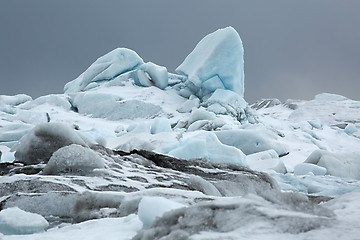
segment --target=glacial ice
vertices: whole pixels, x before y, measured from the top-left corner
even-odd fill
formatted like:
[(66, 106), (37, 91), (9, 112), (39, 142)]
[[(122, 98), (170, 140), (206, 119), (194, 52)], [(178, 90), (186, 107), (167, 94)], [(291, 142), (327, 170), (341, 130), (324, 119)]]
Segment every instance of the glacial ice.
[(187, 84), (200, 98), (218, 89), (227, 89), (238, 93), (242, 98), (244, 95), (244, 63), (243, 56), (244, 52), (242, 42), (236, 30), (231, 27), (225, 27), (227, 28), (220, 29), (206, 36), (199, 42), (195, 48), (186, 58), (181, 65), (177, 67), (176, 71), (181, 74), (187, 76)]
[[(157, 65), (151, 62), (148, 62), (143, 64), (138, 68), (140, 69), (137, 74), (138, 78), (138, 83), (137, 85), (148, 87), (153, 86), (155, 86), (161, 89), (165, 89), (168, 85), (168, 73), (166, 67), (160, 66)], [(137, 83), (136, 79), (134, 83)]]
[(306, 159), (304, 163), (314, 164), (326, 169), (326, 174), (345, 178), (349, 178), (360, 179), (360, 152), (338, 153), (332, 153), (328, 151), (322, 150), (316, 150), (311, 153), (309, 157)]
[(240, 150), (234, 147), (223, 144), (220, 142), (214, 132), (201, 131), (200, 133), (191, 134), (180, 139), (178, 143), (172, 143), (159, 149), (155, 150), (155, 151), (182, 159), (188, 160), (197, 159), (201, 159), (217, 164), (232, 164), (240, 166), (247, 166), (246, 157), (244, 153)]
[(3, 143), (17, 141), (23, 136), (29, 132), (33, 127), (32, 125), (23, 123), (12, 123), (1, 127), (0, 130), (0, 143)]
[[(225, 28), (205, 37), (178, 68), (179, 74), (168, 73), (166, 68), (150, 62), (146, 63), (132, 50), (118, 49), (100, 58), (75, 80), (65, 85), (65, 94), (43, 96), (33, 101), (28, 95), (0, 96), (0, 139), (1, 161), (7, 161), (1, 165), (0, 198), (2, 212), (15, 206), (30, 212), (35, 212), (52, 220), (52, 216), (86, 222), (79, 224), (63, 224), (59, 227), (51, 227), (47, 232), (20, 237), (28, 240), (43, 239), (98, 239), (104, 236), (110, 239), (130, 239), (138, 232), (140, 237), (152, 239), (153, 234), (168, 234), (168, 238), (219, 239), (235, 239), (252, 237), (258, 239), (316, 239), (334, 236), (357, 239), (360, 226), (358, 211), (360, 159), (359, 146), (360, 103), (335, 94), (319, 94), (312, 101), (289, 100), (282, 104), (276, 99), (263, 100), (252, 106), (258, 110), (251, 110), (243, 97), (243, 55), (241, 41), (232, 28)], [(187, 159), (202, 159), (186, 162), (142, 150), (154, 151)], [(168, 212), (169, 205), (182, 203), (189, 207)], [(14, 157), (9, 148), (15, 144), (17, 160), (26, 164), (10, 163)], [(0, 232), (0, 238), (5, 240), (18, 239), (18, 236), (3, 236)], [(68, 126), (64, 127), (64, 121), (73, 124), (77, 131)], [(51, 123), (42, 124), (31, 130), (34, 125), (48, 121)], [(317, 205), (321, 201), (328, 201), (332, 196), (336, 199)], [(327, 208), (335, 210), (335, 218)], [(87, 220), (104, 217), (115, 217), (105, 219)], [(90, 143), (83, 135), (94, 140)], [(149, 227), (140, 232), (142, 225)], [(41, 174), (28, 175), (42, 170)], [(283, 193), (288, 192), (300, 192), (305, 194)], [(108, 149), (94, 143), (106, 145)], [(341, 195), (352, 192), (352, 196)], [(160, 221), (154, 220), (162, 214)]]
[(318, 175), (325, 175), (327, 171), (326, 168), (314, 164), (308, 163), (300, 163), (294, 167), (294, 174), (297, 175), (305, 175), (309, 174)]
[(279, 141), (277, 135), (263, 127), (260, 126), (256, 128), (243, 129), (225, 130), (216, 132), (216, 134), (221, 143), (231, 146), (233, 146), (239, 149), (245, 154), (247, 155), (255, 153), (273, 149), (280, 156), (287, 154), (288, 151), (286, 146)]
[(167, 199), (163, 197), (146, 197), (148, 196), (141, 198), (138, 209), (138, 214), (139, 218), (142, 222), (144, 227), (146, 228), (151, 226), (155, 221), (158, 217), (160, 217), (166, 212), (176, 209), (184, 207), (187, 207), (183, 204), (181, 204)]
[(171, 123), (168, 118), (160, 117), (155, 119), (154, 120), (151, 126), (151, 134), (155, 134), (163, 132), (172, 132)]
[(16, 207), (11, 207), (13, 208), (8, 208), (0, 211), (0, 233), (7, 235), (18, 235), (31, 234), (41, 232), (45, 230), (49, 225), (49, 224), (45, 218), (38, 214), (30, 213), (31, 212), (26, 212)]
[(66, 84), (64, 88), (65, 93), (69, 93), (78, 92), (86, 89), (89, 84), (104, 81), (108, 81), (113, 79), (123, 73), (136, 69), (139, 65), (143, 64), (142, 58), (138, 56), (138, 54), (132, 50), (125, 48), (117, 48), (99, 58), (83, 73), (79, 77), (72, 81)]

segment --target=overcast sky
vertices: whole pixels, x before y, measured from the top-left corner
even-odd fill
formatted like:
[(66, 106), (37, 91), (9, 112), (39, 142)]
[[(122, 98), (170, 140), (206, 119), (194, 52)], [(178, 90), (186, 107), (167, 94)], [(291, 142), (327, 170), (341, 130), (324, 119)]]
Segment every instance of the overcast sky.
[(79, 76), (93, 62), (99, 57), (117, 47), (126, 47), (134, 50), (146, 61), (150, 61), (167, 67), (171, 73), (184, 59), (204, 36), (220, 28), (232, 26), (240, 33), (245, 49), (245, 98), (249, 103), (261, 98), (276, 97), (283, 101), (289, 98), (296, 99), (311, 99), (317, 94), (323, 92), (337, 93), (360, 101), (360, 0), (262, 0), (226, 0), (222, 1), (204, 0), (179, 1), (175, 0), (148, 0), (138, 1), (104, 0), (100, 1), (84, 0), (31, 0), (0, 0), (0, 94), (13, 95), (19, 93), (23, 93), (36, 97), (51, 93), (63, 93), (63, 85)]

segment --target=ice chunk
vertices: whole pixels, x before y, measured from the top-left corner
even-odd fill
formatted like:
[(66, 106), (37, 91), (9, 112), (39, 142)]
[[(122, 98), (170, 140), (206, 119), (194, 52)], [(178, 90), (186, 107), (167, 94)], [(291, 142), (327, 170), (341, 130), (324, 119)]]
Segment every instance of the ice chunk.
[(261, 171), (273, 170), (279, 173), (286, 173), (287, 171), (285, 166), (282, 160), (279, 158), (277, 153), (272, 149), (265, 151), (248, 155), (247, 158), (247, 162), (249, 163), (249, 167), (254, 170)]
[(231, 164), (243, 166), (247, 166), (246, 157), (241, 150), (234, 147), (225, 145), (221, 143), (213, 132), (201, 131), (203, 132), (188, 135), (188, 136), (181, 139), (176, 145), (166, 146), (162, 149), (156, 150), (161, 153), (167, 154), (181, 159), (191, 160), (192, 159), (201, 159), (206, 160), (213, 163), (222, 164)]
[(159, 117), (154, 120), (152, 125), (151, 126), (151, 133), (154, 134), (155, 134), (163, 132), (170, 132), (172, 131), (171, 127), (171, 123), (170, 123), (169, 119), (163, 117)]
[(195, 93), (201, 97), (219, 88), (226, 89), (236, 92), (242, 97), (244, 96), (244, 63), (243, 56), (244, 52), (242, 42), (238, 34), (234, 28), (230, 27), (226, 27), (226, 28), (218, 30), (204, 37), (197, 45), (193, 51), (189, 54), (181, 65), (177, 67), (176, 71), (179, 73), (187, 76), (188, 80), (195, 88)]
[(64, 88), (65, 93), (69, 93), (81, 91), (86, 89), (89, 84), (103, 81), (107, 81), (111, 80), (120, 75), (124, 73), (135, 69), (140, 66), (143, 62), (142, 58), (135, 52), (129, 49), (125, 48), (117, 48), (110, 52), (99, 58), (83, 73), (76, 79), (66, 84)]
[(16, 207), (11, 207), (13, 208), (8, 208), (0, 211), (0, 233), (7, 235), (18, 235), (31, 234), (41, 232), (45, 230), (49, 225), (46, 219), (40, 215), (32, 213), (26, 212)]
[(345, 128), (344, 130), (346, 134), (350, 135), (350, 136), (354, 134), (354, 133), (358, 131), (355, 125), (351, 123), (349, 123)]
[(191, 113), (188, 120), (188, 126), (192, 124), (197, 121), (204, 120), (212, 120), (216, 119), (216, 115), (212, 112), (207, 111), (203, 108), (198, 108), (200, 109), (194, 109)]
[(306, 159), (305, 163), (315, 164), (326, 169), (326, 174), (340, 177), (349, 178), (360, 179), (360, 152), (338, 153), (333, 153), (323, 150), (316, 150)]
[(61, 148), (54, 152), (45, 167), (43, 171), (44, 174), (73, 173), (78, 174), (84, 174), (88, 173), (97, 168), (104, 168), (104, 160), (92, 150), (76, 144), (72, 144), (72, 145)]
[(1, 163), (8, 162), (13, 162), (15, 159), (14, 152), (8, 151), (4, 152), (0, 151), (0, 161)]
[(200, 104), (200, 99), (196, 97), (192, 98), (191, 98), (184, 102), (177, 110), (178, 112), (183, 113), (192, 112), (190, 111), (194, 108), (198, 108)]
[(87, 146), (86, 142), (69, 126), (63, 123), (58, 123), (53, 122), (49, 123), (40, 124), (35, 127), (27, 134), (20, 139), (19, 142), (12, 150), (16, 151), (15, 156), (16, 160), (25, 164), (36, 164), (42, 162), (47, 162), (53, 153), (60, 148), (66, 146), (73, 144), (77, 144)]
[(241, 122), (247, 119), (248, 105), (244, 99), (238, 94), (228, 90), (221, 89), (217, 89), (204, 104), (208, 110), (217, 114), (229, 115), (234, 117)]
[(268, 150), (273, 149), (277, 152), (278, 156), (282, 156), (288, 153), (287, 147), (278, 140), (278, 136), (274, 133), (262, 127), (256, 127), (258, 128), (244, 129), (225, 130), (217, 132), (216, 134), (221, 143), (231, 146), (233, 146), (239, 149), (247, 155)]
[(146, 227), (150, 227), (158, 217), (160, 217), (166, 212), (176, 209), (180, 208), (185, 207), (185, 205), (169, 200), (163, 197), (143, 197), (139, 203), (138, 212), (139, 219), (143, 222), (143, 226)]
[(308, 163), (300, 163), (294, 167), (294, 174), (297, 175), (306, 175), (310, 174), (317, 175), (321, 175), (319, 176), (325, 175), (327, 171), (326, 168), (322, 167), (319, 166), (314, 164)]
[(138, 81), (135, 81), (138, 85), (143, 86), (147, 86), (147, 87), (151, 86), (155, 86), (161, 89), (165, 89), (168, 85), (168, 73), (166, 67), (160, 66), (157, 65), (151, 62), (147, 62), (140, 66), (140, 69), (138, 74), (137, 72)]

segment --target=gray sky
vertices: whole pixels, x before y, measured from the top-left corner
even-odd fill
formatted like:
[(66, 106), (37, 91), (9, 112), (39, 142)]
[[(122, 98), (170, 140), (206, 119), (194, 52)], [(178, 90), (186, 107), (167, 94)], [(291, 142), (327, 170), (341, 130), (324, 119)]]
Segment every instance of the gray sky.
[(283, 101), (289, 98), (296, 99), (311, 99), (317, 94), (323, 92), (337, 93), (360, 101), (360, 1), (356, 0), (246, 0), (226, 0), (222, 1), (206, 0), (177, 1), (173, 0), (148, 0), (138, 1), (104, 0), (100, 1), (86, 0), (31, 0), (0, 0), (0, 94), (13, 95), (19, 93), (25, 93), (34, 97), (52, 93), (62, 93), (64, 85), (78, 76), (93, 62), (99, 57), (117, 47), (126, 47), (134, 50), (146, 61), (150, 61), (167, 67), (171, 73), (183, 60), (203, 37), (219, 28), (232, 26), (240, 33), (245, 49), (245, 99), (250, 102), (267, 97), (276, 97)]

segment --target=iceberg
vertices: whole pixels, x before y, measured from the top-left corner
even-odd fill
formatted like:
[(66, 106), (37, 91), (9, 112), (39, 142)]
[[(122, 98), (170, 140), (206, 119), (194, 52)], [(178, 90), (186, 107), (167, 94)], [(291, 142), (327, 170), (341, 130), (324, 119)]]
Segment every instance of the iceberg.
[(190, 54), (186, 58), (181, 65), (177, 67), (176, 72), (183, 75), (187, 76), (187, 86), (194, 89), (196, 94), (201, 97), (213, 92), (217, 89), (225, 89), (233, 91), (237, 93), (242, 97), (244, 96), (244, 61), (243, 57), (244, 53), (243, 45), (240, 37), (234, 28), (230, 27), (225, 27), (227, 28), (220, 29), (208, 35), (201, 40)]

